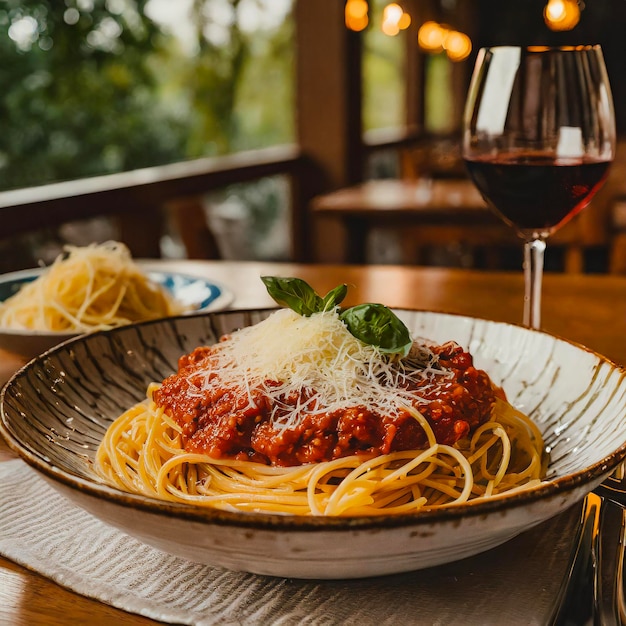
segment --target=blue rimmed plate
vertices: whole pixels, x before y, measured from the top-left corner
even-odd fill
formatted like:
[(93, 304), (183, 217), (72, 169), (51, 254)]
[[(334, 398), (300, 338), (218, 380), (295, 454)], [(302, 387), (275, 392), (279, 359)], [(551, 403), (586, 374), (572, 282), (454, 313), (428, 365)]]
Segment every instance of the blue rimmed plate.
[[(233, 294), (227, 288), (208, 279), (180, 272), (150, 268), (144, 271), (150, 279), (166, 288), (175, 298), (189, 309), (189, 314), (202, 313), (224, 309), (232, 302)], [(0, 348), (25, 358), (29, 359), (80, 333), (72, 332), (38, 331), (0, 328)], [(4, 301), (16, 293), (26, 284), (33, 281), (44, 272), (46, 268), (37, 268), (8, 273), (0, 277), (0, 303)]]

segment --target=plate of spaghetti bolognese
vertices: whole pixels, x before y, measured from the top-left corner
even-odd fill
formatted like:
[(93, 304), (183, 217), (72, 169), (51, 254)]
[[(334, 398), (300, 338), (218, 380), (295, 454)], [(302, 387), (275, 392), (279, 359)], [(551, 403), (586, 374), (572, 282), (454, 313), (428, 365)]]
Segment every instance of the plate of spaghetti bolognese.
[(299, 291), (294, 311), (292, 292), (280, 300), (281, 308), (216, 312), (144, 322), (76, 338), (41, 355), (15, 374), (2, 391), (0, 431), (10, 446), (64, 495), (106, 522), (158, 549), (195, 561), (252, 573), (295, 578), (356, 578), (421, 569), (468, 557), (503, 543), (580, 501), (626, 457), (626, 378), (621, 368), (586, 348), (542, 332), (508, 324), (450, 314), (367, 305), (341, 309), (337, 293), (315, 301)]

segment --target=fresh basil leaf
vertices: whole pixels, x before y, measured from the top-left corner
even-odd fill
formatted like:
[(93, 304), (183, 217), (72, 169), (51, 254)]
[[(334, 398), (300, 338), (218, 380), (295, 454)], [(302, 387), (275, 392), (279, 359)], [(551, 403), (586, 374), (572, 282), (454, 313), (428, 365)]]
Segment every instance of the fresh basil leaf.
[(332, 310), (342, 302), (347, 294), (348, 288), (346, 284), (341, 284), (330, 291), (324, 296), (323, 301), (323, 311)]
[(340, 317), (344, 322), (353, 336), (367, 344), (377, 346), (382, 352), (406, 356), (410, 349), (412, 342), (409, 331), (403, 322), (385, 305), (367, 303), (348, 308), (341, 313)]
[[(385, 305), (368, 303), (349, 308), (340, 313), (340, 318), (346, 325), (350, 333), (364, 343), (376, 346), (385, 353), (407, 356), (412, 343), (409, 331), (402, 321)], [(339, 285), (330, 291), (322, 298), (303, 279), (266, 276), (261, 278), (272, 298), (281, 306), (285, 306), (304, 316), (310, 316), (315, 313), (331, 310), (338, 306), (345, 298), (348, 288), (346, 284)]]
[(309, 316), (314, 313), (322, 311), (324, 306), (322, 298), (317, 294), (310, 285), (303, 280), (298, 278), (287, 278), (266, 276), (261, 278), (266, 287), (269, 294), (280, 306), (284, 306), (290, 308), (302, 316)]

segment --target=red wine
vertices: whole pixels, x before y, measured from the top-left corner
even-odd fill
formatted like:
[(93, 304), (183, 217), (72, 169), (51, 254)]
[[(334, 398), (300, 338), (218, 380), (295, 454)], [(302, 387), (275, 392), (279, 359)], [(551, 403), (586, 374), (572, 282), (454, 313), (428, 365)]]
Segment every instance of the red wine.
[(586, 157), (561, 159), (537, 154), (509, 153), (464, 160), (470, 176), (485, 199), (501, 216), (508, 223), (523, 232), (538, 231), (550, 233), (563, 224), (586, 206), (606, 178), (610, 162), (593, 160)]

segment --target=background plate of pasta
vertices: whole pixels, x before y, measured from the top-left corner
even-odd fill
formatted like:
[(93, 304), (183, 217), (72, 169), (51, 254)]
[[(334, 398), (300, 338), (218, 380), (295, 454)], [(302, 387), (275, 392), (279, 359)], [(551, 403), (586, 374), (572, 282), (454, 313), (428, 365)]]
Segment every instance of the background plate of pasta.
[(96, 330), (105, 330), (131, 323), (186, 313), (221, 310), (231, 302), (233, 296), (227, 289), (204, 278), (146, 267), (142, 263), (133, 261), (127, 248), (121, 243), (112, 241), (83, 247), (68, 246), (63, 254), (49, 266), (12, 272), (0, 277), (0, 347), (25, 358), (30, 358), (69, 338)]
[[(12, 449), (47, 478), (54, 488), (104, 521), (157, 548), (194, 561), (261, 574), (301, 578), (357, 578), (425, 568), (464, 558), (498, 545), (574, 505), (599, 484), (626, 456), (626, 378), (623, 370), (596, 353), (552, 335), (514, 325), (449, 314), (407, 310), (359, 309), (334, 315), (331, 297), (303, 316), (288, 309), (225, 311), (144, 322), (78, 337), (34, 359), (13, 377), (2, 391), (0, 431)], [(389, 315), (401, 322), (394, 332), (368, 336), (373, 317), (387, 330)], [(365, 318), (368, 324), (365, 336), (359, 324)]]

